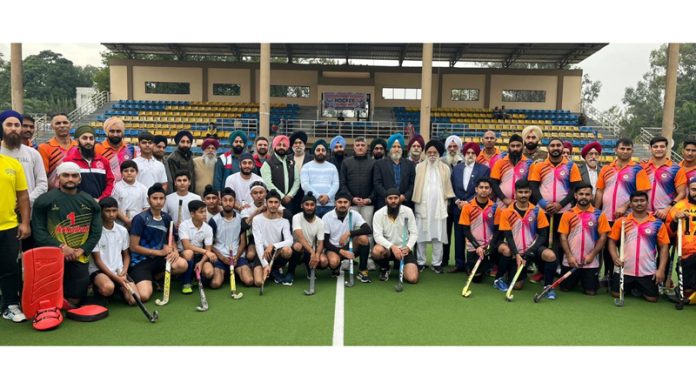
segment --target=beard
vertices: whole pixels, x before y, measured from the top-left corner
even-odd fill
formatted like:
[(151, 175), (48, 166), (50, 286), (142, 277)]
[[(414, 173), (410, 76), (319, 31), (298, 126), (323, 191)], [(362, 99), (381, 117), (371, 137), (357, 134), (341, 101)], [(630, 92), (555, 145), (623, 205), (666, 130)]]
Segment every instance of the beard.
[(422, 154), (422, 150), (416, 151), (417, 150), (412, 150), (411, 149), (410, 154), (414, 159), (419, 159)]
[(343, 158), (345, 154), (344, 151), (334, 151), (333, 154), (337, 159), (341, 159)]
[(549, 155), (555, 158), (560, 157), (562, 153), (562, 151), (556, 150), (549, 152)]
[(203, 161), (205, 165), (205, 166), (210, 168), (215, 166), (217, 160), (217, 156), (214, 154), (204, 153), (203, 157)]
[(533, 151), (537, 149), (538, 145), (538, 143), (528, 142), (529, 143), (525, 143), (525, 148), (530, 151)]
[(466, 164), (473, 164), (476, 160), (476, 158), (475, 157), (471, 157), (465, 156), (464, 160)]
[(690, 204), (695, 204), (696, 206), (696, 196), (690, 196), (689, 194), (688, 199), (688, 200)]
[(309, 221), (313, 219), (316, 213), (316, 211), (315, 210), (311, 212), (307, 212), (303, 210), (303, 215), (305, 219)]
[(86, 148), (81, 145), (79, 145), (79, 149), (82, 156), (87, 159), (93, 159), (95, 155), (95, 152), (94, 147)]
[(582, 200), (578, 200), (578, 204), (584, 207), (590, 204), (590, 200), (586, 199), (580, 199)]
[(315, 157), (315, 161), (320, 162), (320, 163), (325, 161), (326, 160), (326, 156), (322, 154), (316, 154)]
[(114, 145), (120, 144), (123, 138), (121, 137), (108, 137), (109, 144), (110, 143)]
[(390, 152), (390, 158), (393, 160), (391, 161), (397, 162), (401, 159), (402, 155), (402, 152), (400, 151), (394, 151)]
[(253, 169), (249, 168), (240, 168), (240, 172), (245, 176), (248, 176), (252, 174)]
[(282, 157), (286, 155), (287, 153), (285, 149), (277, 149), (275, 150), (274, 150), (277, 155)]
[(265, 157), (267, 155), (268, 151), (268, 149), (266, 148), (260, 148), (258, 149), (257, 150), (257, 154), (262, 157)]
[(387, 210), (388, 215), (395, 218), (398, 216), (400, 208), (400, 204), (398, 204), (394, 206), (390, 205), (388, 205)]
[(22, 139), (18, 133), (12, 133), (8, 134), (4, 137), (4, 141), (10, 149), (15, 149), (19, 147), (20, 147)]
[(337, 216), (342, 219), (343, 218), (347, 215), (348, 211), (349, 210), (342, 211), (337, 208), (335, 210)]
[(522, 152), (520, 151), (510, 151), (509, 154), (511, 160), (517, 161), (521, 158), (522, 154)]
[(303, 146), (295, 146), (294, 148), (293, 146), (293, 151), (296, 155), (300, 156), (304, 155), (305, 149), (305, 147)]
[(445, 156), (447, 164), (451, 165), (452, 166), (459, 162), (464, 160), (463, 155), (459, 153), (457, 153), (453, 155), (451, 153), (447, 153)]
[(243, 146), (233, 146), (232, 149), (234, 154), (237, 155), (241, 154), (243, 152), (244, 148)]

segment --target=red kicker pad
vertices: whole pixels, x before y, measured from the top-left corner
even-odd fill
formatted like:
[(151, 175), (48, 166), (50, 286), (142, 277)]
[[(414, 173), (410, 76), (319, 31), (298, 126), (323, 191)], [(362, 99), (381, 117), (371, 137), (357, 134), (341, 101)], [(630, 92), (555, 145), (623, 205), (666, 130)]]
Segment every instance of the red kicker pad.
[(31, 319), (36, 315), (37, 311), (52, 308), (61, 308), (63, 304), (63, 287), (64, 257), (60, 248), (54, 247), (40, 247), (26, 251), (23, 255), (24, 275), (24, 285), (22, 293), (22, 308), (26, 317)]
[(98, 305), (84, 305), (79, 308), (71, 309), (67, 310), (66, 317), (69, 319), (82, 322), (91, 322), (100, 320), (108, 316), (108, 309), (102, 306)]
[(51, 308), (47, 309), (44, 309), (37, 311), (36, 316), (33, 321), (33, 328), (39, 331), (44, 331), (53, 329), (58, 327), (62, 323), (63, 319), (60, 309), (56, 308)]

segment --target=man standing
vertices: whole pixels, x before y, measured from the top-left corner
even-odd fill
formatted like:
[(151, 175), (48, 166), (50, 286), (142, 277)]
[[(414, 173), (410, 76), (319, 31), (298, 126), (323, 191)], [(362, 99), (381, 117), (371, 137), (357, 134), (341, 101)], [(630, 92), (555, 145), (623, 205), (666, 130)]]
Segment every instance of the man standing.
[[(648, 193), (640, 191), (630, 193), (630, 201), (631, 214), (617, 218), (609, 236), (608, 249), (616, 269), (623, 266), (624, 276), (624, 289), (630, 291), (635, 287), (648, 302), (657, 302), (658, 296), (658, 285), (665, 280), (665, 271), (668, 263), (669, 239), (667, 228), (663, 221), (658, 219), (648, 211)], [(613, 271), (611, 283), (613, 297), (619, 297), (619, 271)], [(625, 227), (624, 252), (625, 257), (620, 259), (618, 249), (620, 245), (622, 223)]]
[[(202, 197), (206, 186), (213, 184), (215, 168), (217, 161), (217, 151), (220, 146), (220, 144), (216, 137), (207, 137), (202, 144), (203, 155), (193, 159), (193, 163), (195, 172), (194, 176), (196, 179), (194, 186), (196, 189), (195, 193)], [(215, 189), (219, 191), (221, 189)]]
[[(155, 159), (165, 164), (165, 155), (168, 142), (167, 138), (161, 135), (155, 135), (152, 142), (153, 144), (153, 148), (152, 153)], [(169, 171), (167, 168), (167, 175), (169, 178)]]
[[(195, 172), (193, 162), (193, 156), (191, 148), (193, 146), (194, 138), (190, 131), (182, 130), (175, 135), (175, 141), (177, 145), (177, 149), (168, 156), (165, 160), (165, 165), (168, 171), (168, 176), (173, 180), (177, 178), (175, 176), (178, 171), (185, 170), (189, 172), (191, 186), (189, 190), (195, 192), (196, 188), (194, 184), (196, 180)], [(174, 186), (174, 182), (170, 182), (170, 186), (173, 190)]]
[(267, 160), (268, 156), (269, 146), (269, 142), (267, 138), (261, 136), (256, 138), (255, 143), (253, 157), (255, 164), (255, 173), (260, 175), (260, 170), (263, 165), (263, 163)]
[(103, 123), (103, 128), (107, 138), (104, 142), (95, 145), (95, 152), (105, 158), (108, 162), (114, 176), (114, 183), (121, 181), (121, 174), (120, 167), (123, 162), (134, 158), (136, 152), (133, 146), (123, 141), (125, 126), (124, 122), (119, 117), (111, 117)]
[(384, 158), (386, 151), (387, 147), (387, 143), (384, 139), (380, 138), (375, 138), (370, 145), (370, 150), (373, 160), (379, 160)]
[(339, 187), (339, 178), (336, 166), (326, 161), (327, 153), (327, 143), (321, 139), (314, 142), (313, 147), (314, 160), (309, 162), (303, 166), (301, 173), (301, 185), (305, 193), (312, 192), (317, 196), (318, 205), (316, 211), (317, 217), (322, 217), (334, 207), (334, 197), (338, 191)]
[(416, 134), (409, 141), (407, 146), (408, 158), (414, 165), (418, 165), (421, 162), (425, 160), (425, 154), (423, 150), (425, 146), (425, 142), (423, 138), (420, 134)]
[(55, 136), (47, 142), (38, 146), (38, 150), (41, 155), (47, 176), (49, 189), (58, 188), (58, 180), (55, 171), (56, 167), (61, 164), (70, 149), (77, 146), (77, 142), (70, 137), (71, 124), (66, 114), (61, 113), (52, 115), (51, 122), (51, 126), (55, 133)]
[[(638, 191), (645, 192), (651, 190), (649, 178), (641, 166), (632, 160), (633, 148), (633, 141), (623, 137), (616, 142), (615, 153), (617, 157), (611, 164), (602, 167), (598, 178), (595, 196), (595, 208), (601, 209), (612, 227), (615, 220), (625, 215), (630, 205), (630, 195)], [(604, 275), (609, 276), (613, 269), (612, 253), (607, 248), (604, 253)]]
[(386, 206), (382, 207), (375, 213), (373, 221), (375, 246), (372, 252), (372, 256), (380, 268), (380, 281), (387, 281), (390, 274), (390, 262), (394, 262), (397, 267), (400, 260), (404, 259), (404, 270), (403, 277), (405, 281), (414, 284), (418, 282), (419, 276), (416, 257), (412, 252), (418, 238), (418, 233), (415, 218), (411, 209), (401, 204), (402, 195), (394, 188), (390, 188), (386, 193)]
[(460, 137), (455, 135), (452, 135), (447, 138), (445, 143), (447, 152), (442, 158), (443, 163), (444, 162), (452, 169), (459, 163), (463, 162), (464, 158), (461, 150), (463, 145), (462, 141)]
[(496, 146), (497, 136), (494, 131), (489, 130), (485, 132), (483, 136), (482, 141), (484, 148), (479, 154), (476, 160), (476, 163), (484, 165), (491, 170), (497, 160), (501, 158), (501, 153)]
[(241, 212), (245, 208), (253, 204), (253, 200), (251, 196), (251, 183), (258, 181), (262, 181), (262, 178), (254, 173), (254, 166), (255, 166), (253, 158), (250, 153), (243, 153), (240, 158), (240, 171), (229, 176), (225, 182), (224, 187), (234, 189), (236, 201), (235, 209)]
[[(291, 134), (289, 139), (292, 150), (292, 157), (298, 172), (301, 172), (302, 168), (305, 164), (313, 159), (310, 153), (306, 152), (306, 145), (308, 138), (307, 134), (303, 131), (296, 131)], [(301, 203), (305, 193), (301, 187), (300, 187), (297, 192), (292, 201), (289, 208), (291, 209), (294, 215), (301, 207)]]
[(405, 145), (404, 139), (402, 134), (398, 133), (390, 136), (387, 146), (389, 157), (375, 162), (373, 177), (376, 204), (374, 209), (379, 209), (385, 205), (386, 194), (388, 189), (395, 188), (400, 194), (400, 203), (408, 207), (412, 204), (411, 200), (415, 179), (415, 167), (413, 163), (403, 158), (403, 149)]
[(574, 188), (574, 194), (577, 204), (574, 208), (563, 213), (558, 228), (561, 244), (563, 251), (562, 272), (565, 273), (573, 268), (577, 269), (572, 275), (561, 283), (561, 290), (569, 291), (580, 281), (585, 294), (594, 296), (599, 288), (599, 268), (601, 264), (599, 260), (599, 255), (606, 244), (607, 236), (611, 229), (605, 215), (599, 209), (595, 209), (592, 205), (593, 194), (591, 185), (582, 182)]
[(572, 156), (573, 146), (571, 142), (567, 141), (563, 141), (563, 143), (562, 156), (570, 161), (572, 161)]
[(137, 180), (149, 189), (153, 184), (158, 183), (162, 184), (166, 191), (168, 184), (167, 176), (165, 166), (161, 161), (154, 157), (153, 151), (155, 146), (154, 142), (155, 138), (150, 132), (141, 132), (138, 136), (138, 142), (140, 150), (140, 155), (133, 160), (138, 166), (138, 173)]
[[(81, 170), (81, 179), (78, 185), (79, 190), (85, 192), (93, 197), (98, 201), (104, 198), (111, 196), (114, 185), (114, 176), (109, 165), (109, 161), (95, 152), (95, 134), (94, 129), (90, 126), (80, 126), (75, 132), (75, 136), (78, 142), (77, 147), (70, 150), (64, 160), (73, 162), (79, 166)], [(88, 255), (92, 251), (87, 251)]]
[[(454, 273), (464, 271), (464, 266), (465, 260), (463, 226), (457, 221), (461, 220), (461, 212), (465, 204), (473, 199), (477, 192), (476, 188), (479, 180), (490, 176), (490, 172), (489, 168), (482, 164), (476, 162), (477, 155), (481, 155), (478, 144), (469, 141), (464, 147), (464, 162), (455, 166), (451, 176), (451, 182), (455, 196), (455, 200), (450, 202), (448, 214), (448, 238), (451, 234), (452, 227), (450, 223), (451, 218), (454, 225), (455, 243), (455, 266), (449, 271)], [(448, 244), (444, 247), (445, 252), (443, 262), (443, 266), (448, 265), (450, 245)], [(487, 202), (491, 194), (486, 197)]]
[[(27, 183), (22, 165), (14, 158), (5, 156), (3, 152), (0, 156), (0, 201), (0, 244), (3, 252), (0, 256), (0, 291), (2, 295), (2, 304), (1, 309), (3, 318), (18, 323), (27, 320), (19, 306), (19, 294), (22, 280), (21, 267), (17, 260), (20, 248), (19, 241), (27, 238), (31, 235), (30, 220), (30, 204)], [(19, 134), (22, 124), (21, 115), (13, 111), (5, 111), (2, 115), (3, 134)], [(20, 221), (18, 219), (16, 210), (19, 210)], [(17, 136), (12, 137), (21, 142)]]
[(534, 125), (525, 127), (522, 132), (522, 136), (524, 143), (524, 155), (529, 159), (533, 161), (538, 161), (543, 160), (544, 156), (541, 150), (540, 145), (543, 133), (540, 127)]
[(515, 183), (519, 180), (527, 178), (532, 160), (523, 155), (522, 151), (523, 145), (522, 139), (518, 134), (513, 134), (509, 139), (508, 154), (497, 161), (491, 170), (491, 177), (493, 184), (493, 191), (497, 198), (499, 206), (508, 206), (513, 203), (515, 196)]
[(354, 156), (348, 158), (343, 162), (339, 176), (340, 182), (340, 190), (352, 197), (352, 208), (360, 214), (367, 223), (371, 226), (374, 211), (373, 200), (374, 196), (373, 185), (373, 172), (375, 161), (367, 156), (367, 145), (365, 137), (357, 137), (354, 141)]
[(450, 168), (440, 160), (440, 156), (444, 151), (444, 146), (439, 141), (431, 140), (425, 145), (426, 160), (416, 167), (416, 174), (412, 201), (415, 205), (416, 224), (418, 228), (417, 263), (419, 270), (426, 266), (426, 243), (432, 243), (432, 254), (431, 269), (439, 275), (443, 272), (442, 264), (443, 260), (443, 244), (447, 244), (450, 238), (447, 233), (448, 207), (449, 199), (454, 198), (450, 176)]
[[(277, 135), (272, 139), (273, 155), (268, 158), (261, 169), (261, 176), (269, 191), (274, 189), (281, 197), (281, 204), (287, 207), (292, 203), (293, 199), (297, 194), (300, 187), (300, 172), (295, 164), (294, 159), (288, 157), (287, 155), (290, 143), (289, 138), (283, 135)], [(297, 212), (293, 209), (289, 209), (293, 214)]]
[(215, 190), (221, 191), (227, 177), (239, 171), (240, 159), (247, 141), (247, 137), (245, 133), (239, 130), (236, 130), (230, 136), (229, 141), (231, 145), (231, 149), (219, 156), (219, 160), (215, 163), (215, 168), (213, 184)]
[(657, 136), (651, 139), (650, 144), (652, 158), (641, 165), (648, 177), (652, 188), (648, 193), (649, 198), (648, 203), (648, 211), (653, 213), (659, 219), (665, 220), (671, 207), (679, 201), (686, 197), (686, 190), (687, 178), (684, 170), (678, 165), (672, 162), (667, 156), (667, 149), (668, 143), (667, 138), (661, 136)]
[(602, 150), (601, 146), (597, 141), (586, 144), (581, 151), (581, 155), (585, 162), (586, 163), (579, 167), (580, 172), (583, 182), (592, 185), (593, 195), (596, 193), (596, 187), (599, 173), (601, 169), (599, 165), (599, 160)]
[[(65, 161), (56, 168), (56, 174), (59, 179), (59, 190), (52, 190), (38, 197), (34, 204), (31, 221), (37, 246), (61, 247), (65, 262), (63, 281), (64, 296), (74, 305), (79, 305), (81, 300), (86, 296), (89, 283), (89, 256), (101, 238), (102, 226), (99, 206), (93, 196), (79, 189), (81, 178), (81, 169), (75, 162)], [(105, 165), (102, 169), (109, 167)]]
[(687, 177), (687, 181), (690, 182), (696, 177), (696, 139), (688, 139), (684, 141), (683, 154), (683, 161), (680, 162), (680, 165), (684, 170)]
[(346, 141), (341, 135), (337, 135), (332, 139), (330, 143), (331, 157), (328, 161), (334, 165), (338, 171), (340, 171), (342, 163), (345, 157)]

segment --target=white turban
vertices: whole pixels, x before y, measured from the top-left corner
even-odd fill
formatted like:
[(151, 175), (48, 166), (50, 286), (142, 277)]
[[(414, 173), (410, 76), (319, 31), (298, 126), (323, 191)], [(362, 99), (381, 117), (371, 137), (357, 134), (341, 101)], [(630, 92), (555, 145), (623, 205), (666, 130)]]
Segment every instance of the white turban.
[(453, 142), (455, 142), (459, 151), (461, 151), (462, 145), (463, 145), (462, 141), (460, 137), (455, 135), (451, 135), (446, 139), (445, 146), (447, 147)]
[(63, 174), (64, 173), (80, 174), (81, 173), (81, 169), (80, 168), (76, 163), (72, 162), (62, 162), (56, 169), (56, 175), (59, 176)]

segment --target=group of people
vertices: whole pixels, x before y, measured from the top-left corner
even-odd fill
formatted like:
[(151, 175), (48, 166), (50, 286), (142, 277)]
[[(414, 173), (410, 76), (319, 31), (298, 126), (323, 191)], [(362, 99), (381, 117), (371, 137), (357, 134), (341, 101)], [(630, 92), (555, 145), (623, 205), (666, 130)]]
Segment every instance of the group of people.
[[(167, 263), (180, 279), (183, 294), (193, 293), (193, 273), (198, 271), (210, 288), (219, 288), (231, 275), (248, 287), (261, 287), (269, 276), (276, 284), (293, 285), (297, 265), (338, 276), (342, 265), (358, 260), (357, 280), (371, 283), (370, 270), (377, 271), (379, 280), (386, 281), (397, 262), (404, 261), (404, 281), (415, 284), (428, 262), (433, 272), (442, 274), (450, 263), (450, 239), (454, 238), (454, 256), (449, 273), (471, 273), (478, 258), (484, 259), (472, 279), (478, 283), (489, 273), (496, 288), (506, 291), (519, 266), (531, 271), (530, 281), (551, 285), (560, 271), (577, 270), (560, 285), (562, 290), (571, 290), (579, 283), (586, 294), (595, 295), (603, 281), (617, 294), (619, 282), (616, 269), (623, 267), (627, 289), (656, 302), (659, 287), (668, 277), (669, 248), (674, 245), (678, 221), (682, 220), (684, 287), (686, 295), (696, 290), (696, 139), (684, 142), (684, 161), (677, 165), (667, 157), (667, 139), (658, 136), (651, 141), (652, 158), (639, 164), (632, 160), (633, 142), (622, 138), (615, 145), (616, 160), (605, 167), (598, 164), (603, 149), (596, 141), (582, 148), (583, 165), (571, 161), (572, 146), (555, 137), (548, 140), (546, 153), (541, 150), (542, 129), (530, 125), (519, 135), (511, 135), (504, 153), (497, 148), (497, 133), (484, 132), (481, 143), (463, 143), (459, 135), (426, 142), (418, 133), (407, 142), (399, 132), (386, 139), (355, 137), (349, 157), (347, 140), (339, 135), (328, 141), (316, 138), (308, 151), (308, 135), (302, 131), (255, 140), (253, 155), (246, 151), (247, 135), (237, 130), (229, 136), (230, 150), (219, 155), (220, 141), (208, 135), (201, 144), (204, 155), (194, 158), (191, 149), (196, 140), (188, 130), (175, 135), (176, 150), (164, 157), (168, 139), (142, 131), (135, 146), (124, 142), (124, 122), (112, 117), (103, 124), (107, 140), (97, 144), (91, 126), (78, 127), (71, 137), (68, 116), (55, 114), (50, 121), (56, 136), (44, 144), (33, 145), (33, 120), (14, 111), (0, 113), (3, 139), (0, 157), (0, 241), (4, 250), (0, 262), (3, 318), (18, 322), (26, 320), (19, 306), (21, 275), (18, 252), (44, 246), (61, 247), (65, 260), (63, 294), (70, 304), (84, 304), (90, 287), (95, 298), (106, 299), (121, 291), (128, 304), (134, 304), (128, 286), (147, 302), (157, 288)], [(528, 272), (523, 271), (513, 288), (523, 288)], [(621, 244), (626, 255), (618, 256)], [(557, 298), (553, 290), (546, 297)]]

